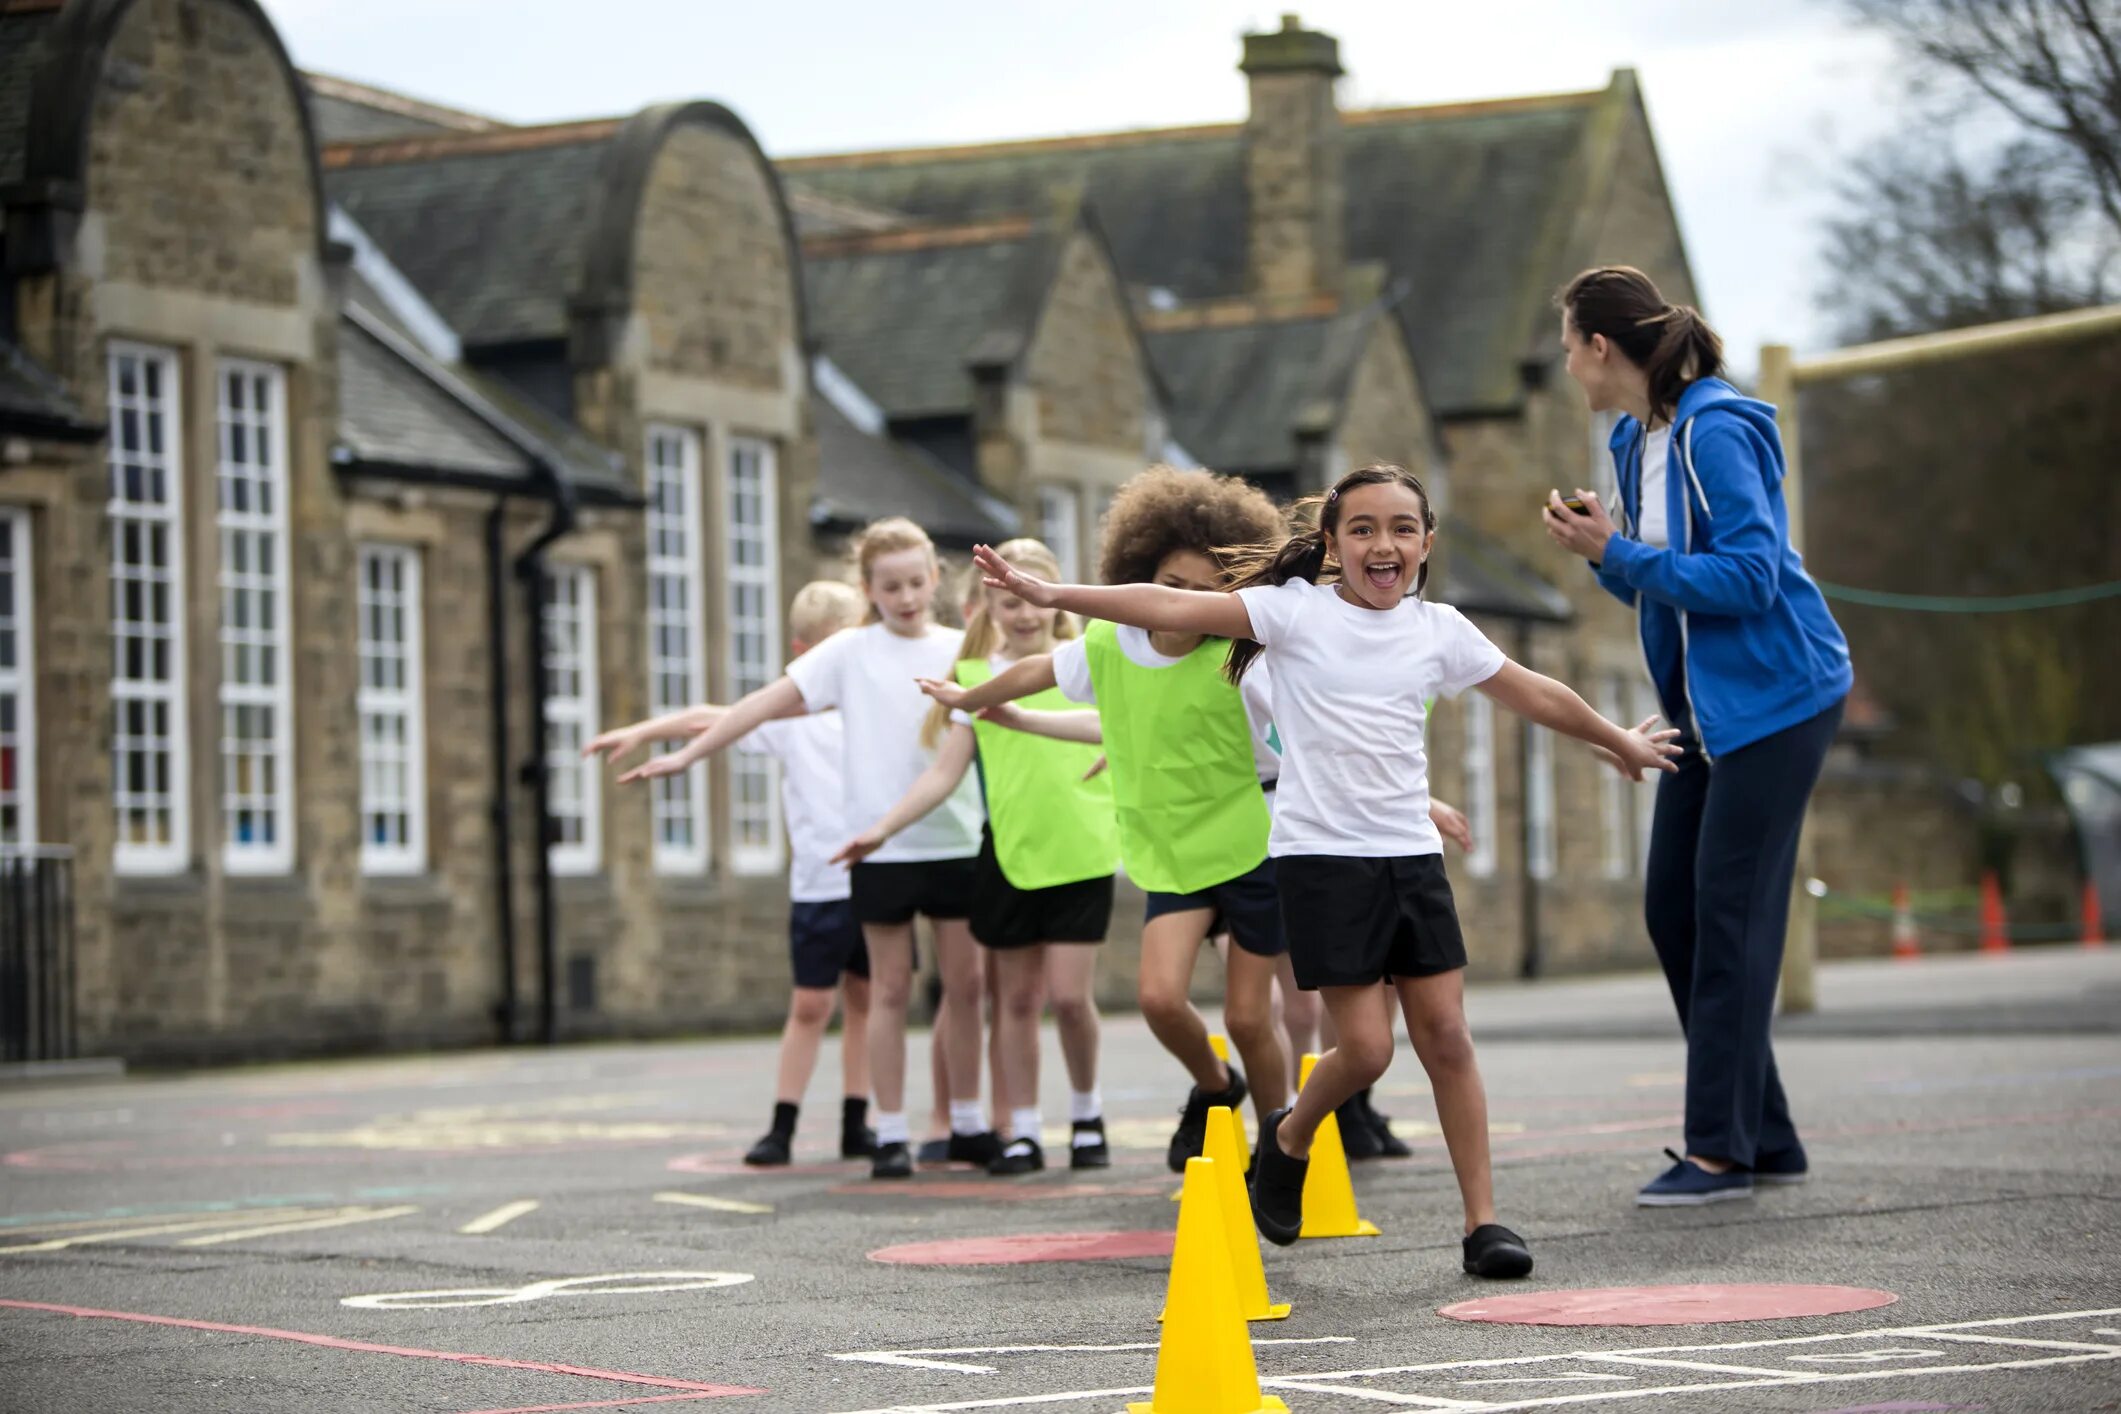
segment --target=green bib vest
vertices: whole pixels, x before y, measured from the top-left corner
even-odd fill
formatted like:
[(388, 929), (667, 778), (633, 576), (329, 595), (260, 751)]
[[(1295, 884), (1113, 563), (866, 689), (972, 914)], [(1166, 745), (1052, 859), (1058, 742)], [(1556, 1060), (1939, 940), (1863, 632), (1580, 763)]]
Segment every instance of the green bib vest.
[(1085, 632), (1086, 655), (1099, 710), (1117, 810), (1121, 858), (1130, 877), (1146, 891), (1189, 894), (1246, 874), (1266, 859), (1270, 819), (1255, 762), (1250, 728), (1240, 692), (1221, 675), (1229, 643), (1211, 637), (1178, 663), (1162, 668), (1144, 668), (1128, 659), (1110, 622), (1094, 621)]
[[(974, 725), (997, 861), (1008, 883), (1020, 890), (1040, 889), (1108, 876), (1115, 872), (1118, 849), (1110, 771), (1085, 781), (1100, 748), (1012, 730), (975, 718)], [(964, 659), (956, 664), (956, 681), (970, 688), (993, 675), (986, 660)], [(1017, 704), (1032, 710), (1069, 710), (1074, 706), (1055, 688), (1037, 693)]]

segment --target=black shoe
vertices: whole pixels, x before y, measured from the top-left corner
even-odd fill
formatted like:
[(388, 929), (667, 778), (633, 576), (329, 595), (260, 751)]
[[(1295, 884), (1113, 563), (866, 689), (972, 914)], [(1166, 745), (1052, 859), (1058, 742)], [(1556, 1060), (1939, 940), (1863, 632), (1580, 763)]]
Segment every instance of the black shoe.
[(1352, 1162), (1380, 1158), (1383, 1152), (1381, 1144), (1364, 1102), (1367, 1094), (1359, 1092), (1335, 1108), (1335, 1116), (1339, 1134), (1346, 1158)]
[(743, 1161), (746, 1165), (759, 1167), (786, 1166), (792, 1161), (791, 1147), (792, 1135), (777, 1131), (770, 1131), (755, 1143), (745, 1155)]
[(987, 1170), (990, 1175), (1011, 1176), (1043, 1171), (1045, 1167), (1043, 1152), (1038, 1142), (1033, 1139), (1018, 1137), (1003, 1145), (995, 1158), (988, 1163)]
[(902, 1140), (877, 1144), (872, 1157), (872, 1179), (909, 1179), (913, 1174), (913, 1163), (908, 1144)]
[[(1070, 1168), (1074, 1170), (1107, 1168), (1111, 1166), (1111, 1157), (1102, 1119), (1073, 1123), (1071, 1133)], [(1094, 1142), (1076, 1142), (1086, 1135), (1094, 1135)]]
[(917, 1159), (920, 1164), (926, 1166), (944, 1165), (951, 1160), (950, 1146), (951, 1142), (948, 1138), (927, 1139), (921, 1143), (917, 1152)]
[(1492, 1223), (1479, 1226), (1463, 1238), (1464, 1269), (1468, 1274), (1497, 1279), (1520, 1278), (1533, 1271), (1533, 1259), (1523, 1239), (1507, 1228)]
[(872, 1158), (878, 1148), (875, 1130), (864, 1124), (843, 1128), (840, 1144), (840, 1156), (844, 1159)]
[(947, 1160), (956, 1163), (968, 1163), (984, 1167), (991, 1165), (1002, 1153), (1002, 1146), (996, 1134), (991, 1131), (985, 1131), (975, 1134), (952, 1134), (947, 1142)]
[(1203, 1153), (1208, 1110), (1219, 1105), (1238, 1109), (1249, 1092), (1244, 1077), (1234, 1064), (1226, 1067), (1230, 1078), (1229, 1087), (1221, 1093), (1204, 1091), (1197, 1085), (1192, 1087), (1181, 1113), (1181, 1119), (1167, 1150), (1167, 1163), (1172, 1172), (1183, 1174), (1187, 1161)]
[(1292, 1245), (1299, 1237), (1302, 1225), (1303, 1193), (1309, 1159), (1297, 1159), (1285, 1154), (1278, 1142), (1278, 1127), (1290, 1111), (1285, 1108), (1269, 1114), (1263, 1122), (1254, 1155), (1254, 1167), (1250, 1187), (1251, 1204), (1256, 1225), (1263, 1236), (1278, 1246)]
[(1375, 1109), (1368, 1089), (1362, 1093), (1362, 1110), (1378, 1143), (1380, 1157), (1391, 1158), (1407, 1158), (1413, 1155), (1411, 1147), (1392, 1132), (1389, 1119)]

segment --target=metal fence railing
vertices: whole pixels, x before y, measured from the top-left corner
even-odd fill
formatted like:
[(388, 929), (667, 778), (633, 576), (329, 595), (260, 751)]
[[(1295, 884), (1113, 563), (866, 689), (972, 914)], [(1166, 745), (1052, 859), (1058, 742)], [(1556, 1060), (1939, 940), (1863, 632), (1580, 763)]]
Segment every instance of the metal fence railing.
[(67, 1060), (75, 1056), (74, 916), (70, 851), (56, 847), (0, 849), (0, 1062)]

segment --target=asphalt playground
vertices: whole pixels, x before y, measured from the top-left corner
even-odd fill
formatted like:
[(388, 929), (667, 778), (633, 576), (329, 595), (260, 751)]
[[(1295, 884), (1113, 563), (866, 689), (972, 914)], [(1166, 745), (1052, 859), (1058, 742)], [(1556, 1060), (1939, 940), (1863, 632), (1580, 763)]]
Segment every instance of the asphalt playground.
[[(1134, 1016), (1108, 1017), (1104, 1058), (1115, 1167), (1013, 1180), (942, 1169), (890, 1186), (828, 1156), (837, 1110), (829, 1048), (790, 1170), (748, 1172), (737, 1160), (771, 1110), (771, 1038), (485, 1052), (0, 1086), (0, 1408), (9, 1411), (444, 1411), (454, 1414), (698, 1406), (735, 1411), (1109, 1411), (1149, 1397), (1176, 1204), (1162, 1152), (1184, 1082)], [(1825, 968), (1819, 1015), (1782, 1028), (1779, 1056), (1814, 1162), (1812, 1183), (1702, 1210), (1638, 1211), (1630, 1198), (1678, 1139), (1681, 1052), (1654, 978), (1612, 978), (1477, 990), (1470, 1007), (1489, 1090), (1502, 1217), (1531, 1241), (1538, 1270), (1505, 1289), (1459, 1272), (1456, 1193), (1420, 1072), (1405, 1048), (1378, 1096), (1417, 1156), (1355, 1167), (1357, 1203), (1382, 1234), (1266, 1250), (1266, 1280), (1290, 1317), (1250, 1327), (1262, 1385), (1296, 1411), (1456, 1410), (2095, 1411), (2121, 1406), (2121, 949), (2071, 949)], [(1742, 1292), (1705, 1305), (1696, 1286), (1846, 1287), (1840, 1313), (1735, 1322)], [(1445, 1318), (1441, 1308), (1617, 1290), (1575, 1302), (1612, 1324), (1556, 1326)], [(1065, 1092), (1049, 1039), (1047, 1116), (1065, 1116)]]

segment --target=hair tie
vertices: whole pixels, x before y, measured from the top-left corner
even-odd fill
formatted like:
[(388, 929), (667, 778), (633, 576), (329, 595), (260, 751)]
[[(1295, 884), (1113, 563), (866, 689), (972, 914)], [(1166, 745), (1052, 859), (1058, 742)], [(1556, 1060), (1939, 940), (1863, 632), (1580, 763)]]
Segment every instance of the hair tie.
[(1331, 502), (1337, 499), (1338, 493), (1338, 488), (1329, 489), (1325, 496), (1326, 502)]

